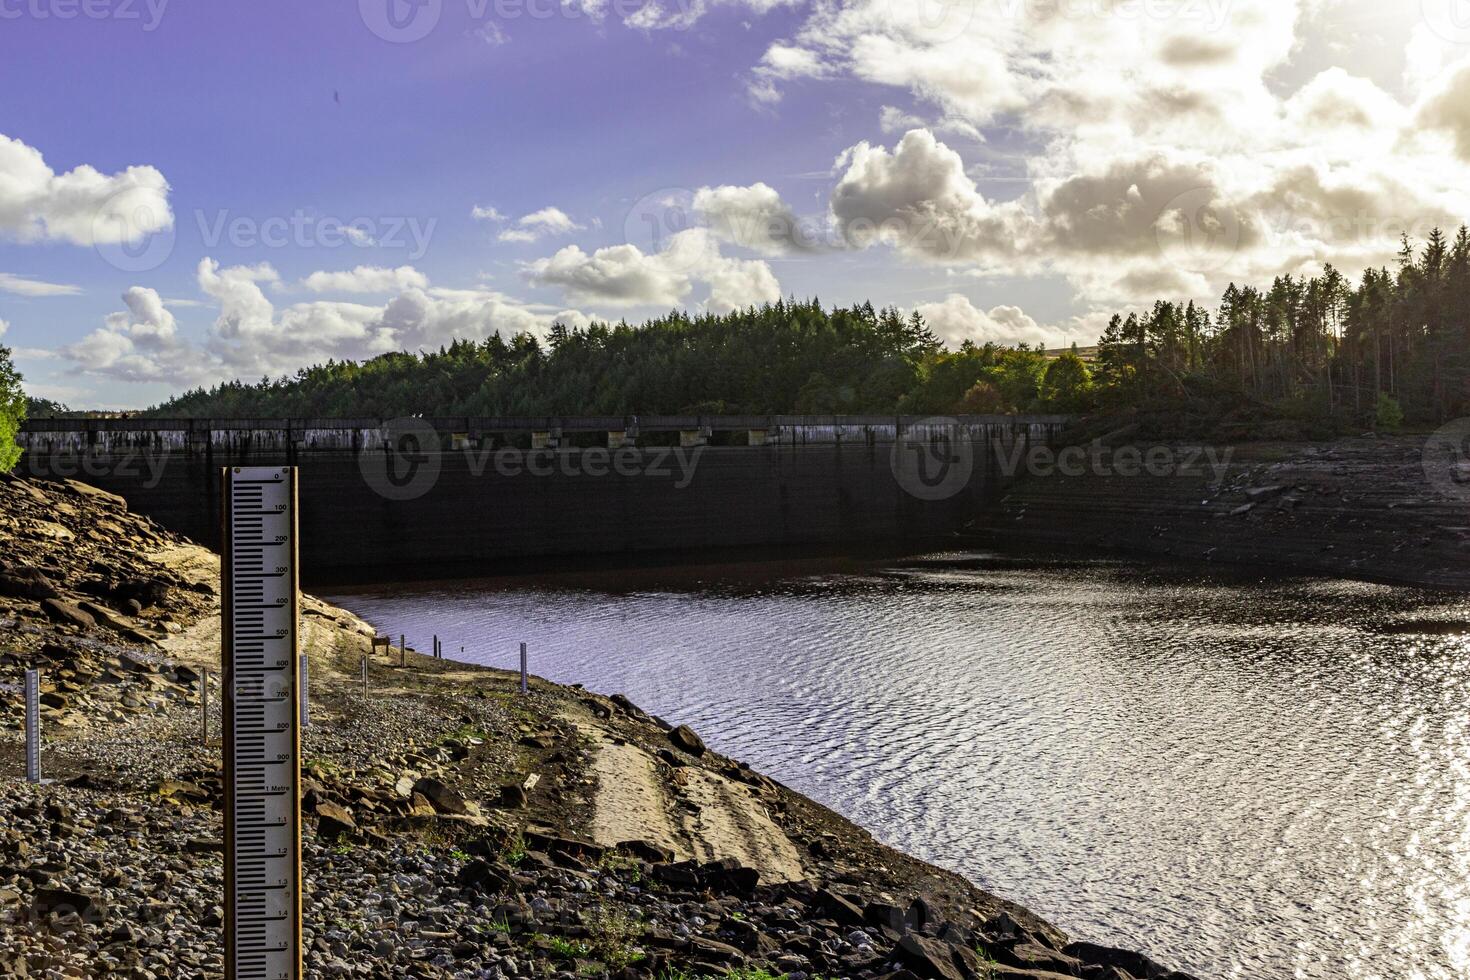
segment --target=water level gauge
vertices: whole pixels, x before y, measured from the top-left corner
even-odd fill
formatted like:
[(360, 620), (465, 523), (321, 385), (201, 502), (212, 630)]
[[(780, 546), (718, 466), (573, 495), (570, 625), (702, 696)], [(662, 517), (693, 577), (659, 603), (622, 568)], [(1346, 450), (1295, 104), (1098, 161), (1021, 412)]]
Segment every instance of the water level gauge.
[(298, 980), (301, 976), (300, 756), (297, 669), (299, 605), (295, 468), (228, 468), (224, 473), (224, 539), (222, 571), (224, 706), (226, 975), (229, 980)]

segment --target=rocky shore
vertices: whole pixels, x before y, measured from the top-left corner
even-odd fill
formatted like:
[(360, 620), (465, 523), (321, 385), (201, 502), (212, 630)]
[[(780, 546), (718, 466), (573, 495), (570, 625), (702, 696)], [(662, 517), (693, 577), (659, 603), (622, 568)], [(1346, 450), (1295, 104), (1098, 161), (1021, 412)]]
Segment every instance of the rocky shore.
[[(311, 663), (311, 726), (304, 732), (304, 929), (310, 977), (458, 977), (867, 978), (963, 980), (1188, 980), (1141, 955), (1070, 940), (1041, 919), (954, 876), (885, 847), (850, 822), (707, 746), (694, 731), (646, 714), (626, 699), (536, 680), (527, 696), (509, 675), (410, 654), (373, 660), (366, 698), (357, 671), (373, 631), (350, 613), (307, 598), (302, 641)], [(0, 479), (0, 681), (6, 692), (0, 723), (0, 976), (190, 978), (222, 975), (221, 777), (219, 744), (203, 742), (199, 700), (207, 671), (219, 669), (218, 562), (214, 555), (129, 512), (124, 501), (79, 484)], [(20, 681), (30, 666), (42, 670), (45, 786), (23, 782)]]
[[(1427, 449), (1426, 436), (1358, 437), (1319, 443), (1251, 443), (1234, 446), (1160, 445), (1140, 443), (1126, 430), (1101, 439), (1103, 465), (1086, 465), (1081, 473), (1030, 475), (1013, 483), (999, 503), (970, 529), (977, 540), (1092, 548), (1195, 560), (1274, 566), (1286, 570), (1394, 583), (1470, 590), (1470, 483), (1466, 483), (1463, 462), (1450, 446)], [(1171, 464), (1154, 475), (1138, 462), (1159, 449)]]

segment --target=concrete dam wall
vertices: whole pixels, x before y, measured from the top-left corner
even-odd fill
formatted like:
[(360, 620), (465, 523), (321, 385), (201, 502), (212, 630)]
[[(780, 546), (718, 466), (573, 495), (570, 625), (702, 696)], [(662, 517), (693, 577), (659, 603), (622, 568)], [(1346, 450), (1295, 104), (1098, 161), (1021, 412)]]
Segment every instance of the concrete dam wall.
[(301, 547), (309, 577), (320, 582), (386, 570), (416, 575), (498, 574), (530, 562), (562, 558), (776, 546), (852, 546), (937, 538), (975, 519), (1028, 451), (1047, 444), (1070, 419), (1058, 416), (982, 417), (777, 417), (544, 418), (540, 419), (32, 420), (18, 437), (25, 451), (19, 472), (36, 478), (75, 478), (127, 497), (133, 509), (203, 543), (219, 546), (219, 469), (228, 466), (291, 464), (300, 467)]

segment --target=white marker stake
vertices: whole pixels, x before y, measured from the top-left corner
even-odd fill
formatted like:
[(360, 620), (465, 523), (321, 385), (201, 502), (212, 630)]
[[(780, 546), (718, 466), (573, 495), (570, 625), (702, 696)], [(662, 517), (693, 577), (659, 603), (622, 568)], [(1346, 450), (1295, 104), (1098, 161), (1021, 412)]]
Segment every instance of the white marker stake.
[(29, 669), (25, 671), (24, 682), (26, 747), (25, 745), (26, 778), (29, 783), (40, 783), (42, 778), (41, 773), (41, 737), (39, 707), (39, 670)]
[(299, 575), (296, 552), (296, 469), (289, 467), (225, 469), (224, 473), (223, 660), (225, 807), (225, 968), (227, 980), (299, 980), (303, 975), (301, 955), (301, 885), (299, 700), (297, 694), (299, 601)]
[(522, 695), (528, 693), (528, 656), (527, 643), (520, 643), (520, 670), (521, 676), (520, 683)]

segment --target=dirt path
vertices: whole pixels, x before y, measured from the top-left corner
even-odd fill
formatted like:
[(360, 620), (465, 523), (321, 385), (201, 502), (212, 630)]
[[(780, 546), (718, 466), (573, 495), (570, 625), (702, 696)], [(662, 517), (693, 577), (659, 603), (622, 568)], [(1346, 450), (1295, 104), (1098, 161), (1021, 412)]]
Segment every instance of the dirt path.
[(651, 756), (636, 746), (605, 741), (594, 749), (592, 771), (597, 783), (591, 835), (596, 843), (611, 845), (634, 840), (643, 840), (671, 850), (679, 861), (692, 857), (669, 812), (669, 802)]
[(746, 786), (694, 764), (672, 770), (641, 746), (628, 741), (590, 717), (573, 714), (567, 716), (593, 744), (592, 769), (596, 785), (590, 834), (597, 843), (611, 845), (632, 840), (647, 841), (672, 850), (679, 861), (693, 858), (703, 862), (731, 858), (760, 872), (761, 880), (768, 883), (802, 880), (807, 877), (798, 849)]
[(757, 868), (765, 882), (803, 880), (806, 876), (799, 852), (788, 836), (772, 820), (744, 786), (703, 770), (681, 769), (686, 778), (682, 795), (692, 808), (684, 818), (683, 829), (693, 845), (696, 858), (702, 861), (734, 858), (745, 866)]

